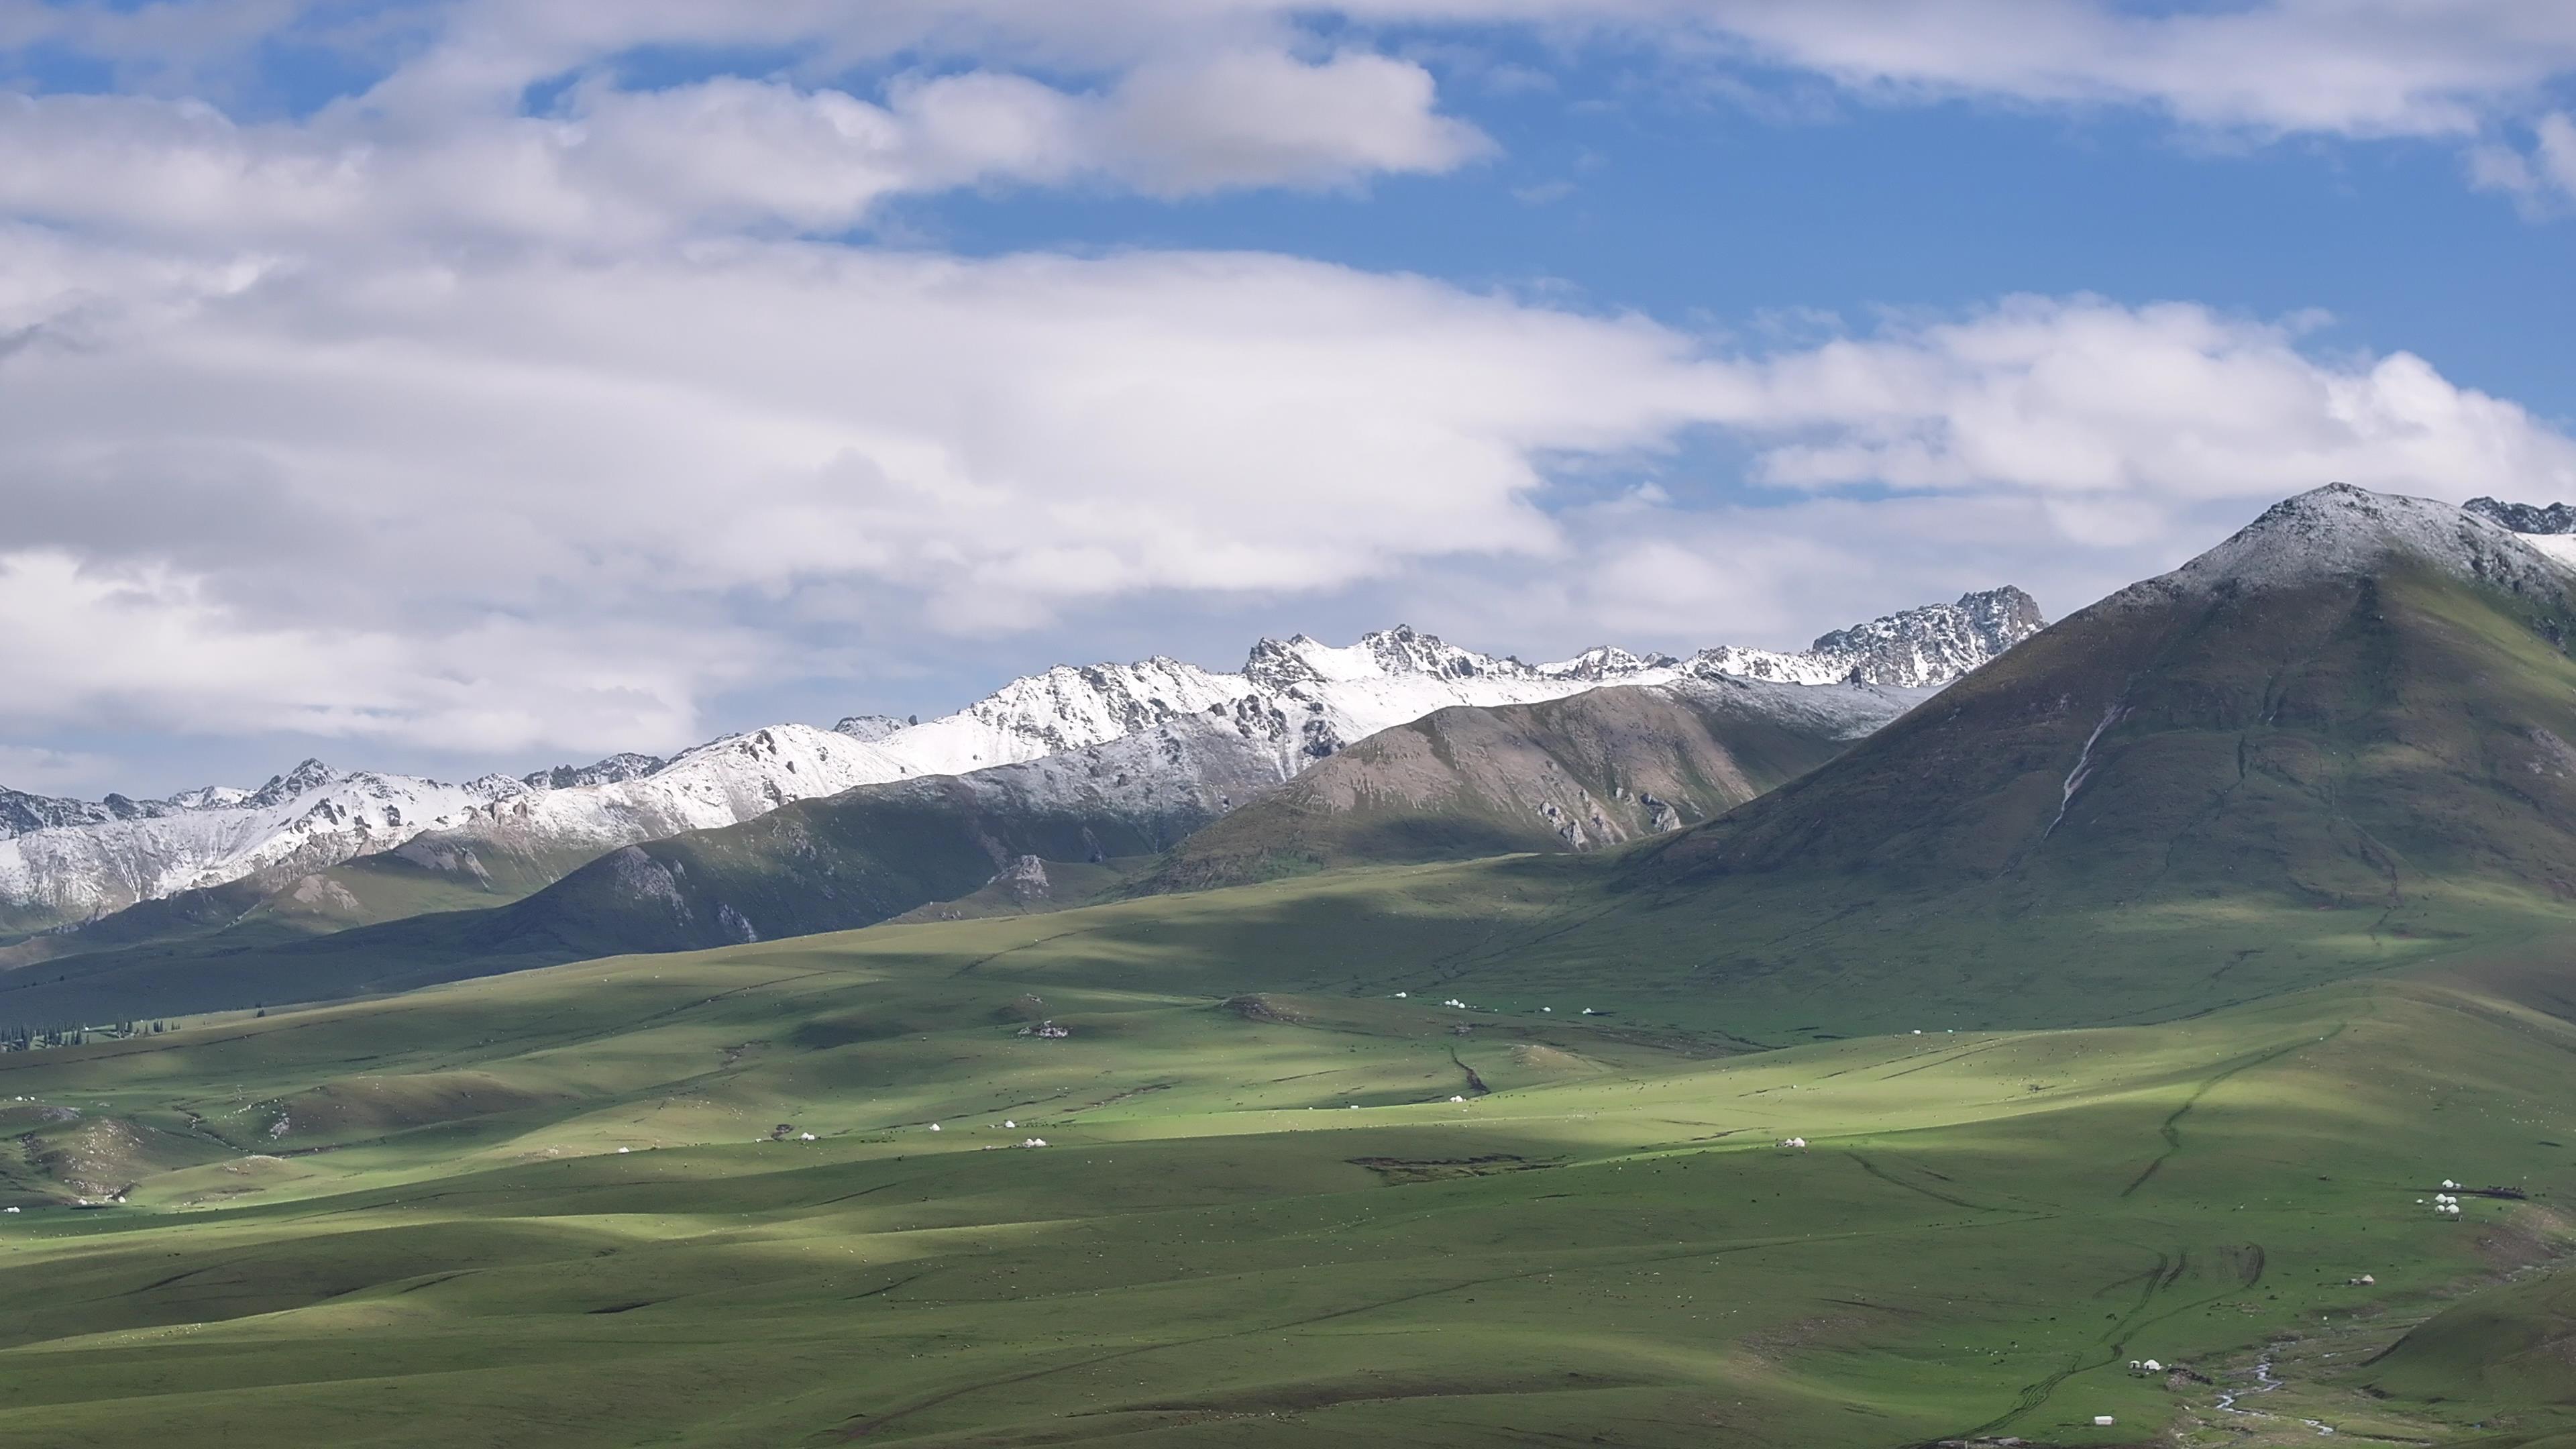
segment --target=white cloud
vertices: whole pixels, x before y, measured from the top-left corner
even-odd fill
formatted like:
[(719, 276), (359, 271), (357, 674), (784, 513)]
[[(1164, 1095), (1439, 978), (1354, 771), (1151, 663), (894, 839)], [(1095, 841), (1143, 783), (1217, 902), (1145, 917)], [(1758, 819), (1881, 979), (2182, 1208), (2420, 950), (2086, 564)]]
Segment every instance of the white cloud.
[(1412, 63), (1353, 53), (1313, 62), (1250, 50), (1140, 68), (1103, 94), (1068, 93), (1020, 76), (981, 71), (895, 81), (882, 105), (836, 90), (726, 77), (650, 91), (622, 90), (596, 77), (574, 87), (548, 115), (457, 113), (425, 133), (391, 127), (369, 106), (345, 104), (306, 121), (243, 125), (203, 102), (121, 96), (0, 94), (0, 147), (15, 159), (0, 175), (0, 212), (134, 235), (295, 245), (499, 237), (614, 248), (748, 229), (834, 233), (861, 223), (885, 197), (1001, 182), (1041, 184), (1093, 181), (1173, 196), (1251, 186), (1328, 187), (1379, 174), (1448, 171), (1486, 152), (1489, 143), (1472, 127), (1436, 114), (1432, 78)]
[(1763, 366), (1763, 399), (1744, 416), (1755, 427), (1816, 430), (1769, 449), (1761, 466), (1768, 479), (1800, 488), (1879, 482), (1914, 490), (2028, 491), (2064, 506), (2101, 498), (2189, 499), (2270, 497), (2332, 479), (2370, 486), (2464, 497), (2482, 487), (2576, 491), (2576, 448), (2515, 404), (2446, 382), (2426, 361), (2403, 352), (2375, 359), (2321, 359), (2297, 347), (2302, 321), (2263, 324), (2180, 303), (2132, 309), (2096, 299), (2017, 298), (1974, 318), (1899, 329), (1872, 338), (1832, 342)]
[(2551, 112), (2532, 123), (2532, 144), (2528, 152), (2502, 142), (2475, 147), (2469, 155), (2472, 181), (2478, 188), (2508, 193), (2537, 213), (2561, 206), (2576, 198), (2576, 119), (2564, 112)]
[[(926, 653), (1092, 611), (1372, 592), (1452, 610), (1499, 647), (1771, 641), (2009, 577), (2059, 609), (2180, 558), (2275, 496), (2333, 478), (2436, 495), (2576, 495), (2576, 451), (2558, 430), (2406, 353), (2344, 357), (2316, 346), (2313, 321), (2048, 297), (1733, 353), (1656, 323), (1275, 256), (1163, 253), (972, 260), (808, 241), (869, 225), (890, 198), (971, 187), (1092, 186), (1173, 198), (1243, 187), (1333, 188), (1472, 165), (1494, 143), (1442, 107), (1428, 35), (1485, 27), (1820, 76), (1862, 97), (2155, 107), (2194, 127), (2468, 139), (2476, 181), (2539, 208), (2576, 193), (2576, 126), (2536, 98), (2576, 64), (2576, 10), (2495, 1), (2287, 0), (2160, 14), (2077, 0), (1347, 0), (1335, 8), (1240, 0), (508, 3), (95, 5), (0, 1), (0, 49), (46, 43), (113, 63), (126, 93), (0, 95), (1, 414), (0, 727), (333, 734), (464, 751), (664, 749), (705, 733), (707, 700), (871, 638), (916, 637)], [(292, 115), (261, 99), (258, 47), (282, 33), (375, 78), (353, 95)], [(756, 70), (643, 86), (619, 62), (637, 47), (775, 53)], [(1773, 493), (1748, 505), (1701, 475), (1699, 434), (1716, 431)], [(1588, 503), (1592, 479), (1663, 481)], [(0, 770), (78, 775), (21, 752)]]
[(1903, 98), (1908, 92), (1995, 97), (2042, 103), (2153, 105), (2192, 125), (2365, 136), (2471, 135), (2495, 111), (2524, 104), (2546, 80), (2576, 68), (2576, 9), (2517, 0), (2255, 0), (2248, 4), (2153, 11), (2097, 0), (1803, 0), (1791, 6), (1760, 0), (1716, 0), (1677, 7), (1767, 60), (1827, 75), (1851, 87)]
[[(2479, 184), (2534, 197), (2576, 163), (2536, 100), (2576, 68), (2576, 9), (2510, 0), (2288, 0), (2154, 14), (2100, 0), (1352, 0), (1324, 8), (1273, 0), (1103, 0), (1076, 7), (1003, 0), (896, 0), (863, 6), (796, 0), (727, 8), (680, 0), (415, 0), (366, 15), (286, 0), (136, 7), (0, 1), (0, 50), (46, 43), (106, 58), (151, 88), (147, 95), (13, 97), (0, 102), (0, 205), (18, 214), (154, 234), (279, 243), (321, 237), (538, 237), (595, 248), (746, 228), (831, 234), (864, 223), (887, 197), (990, 185), (1098, 185), (1169, 196), (1257, 186), (1336, 187), (1383, 175), (1449, 172), (1493, 151), (1489, 137), (1441, 109), (1432, 71), (1374, 48), (1389, 38), (1512, 26), (1564, 40), (1700, 57), (1730, 74), (1753, 62), (1825, 77), (1852, 94), (1898, 102), (1959, 96), (2032, 104), (2152, 106), (2187, 124), (2253, 132), (2469, 138)], [(257, 89), (256, 44), (279, 37), (338, 51), (373, 82), (307, 116), (254, 121), (190, 97)], [(640, 48), (771, 51), (779, 68), (640, 89), (619, 80), (619, 60)], [(2538, 119), (2528, 157), (2495, 139), (2516, 116)], [(560, 98), (527, 113), (533, 87)]]
[[(685, 743), (711, 693), (787, 671), (818, 637), (961, 637), (1036, 627), (1076, 610), (1399, 588), (1434, 596), (1504, 567), (1519, 581), (1488, 629), (1528, 620), (1527, 649), (1660, 627), (1668, 643), (1841, 623), (1855, 596), (1891, 605), (2008, 576), (2096, 592), (2174, 560), (2275, 496), (2333, 478), (2447, 496), (2576, 494), (2576, 446), (2511, 403), (2454, 385), (2412, 355), (2342, 358), (2303, 346), (2303, 325), (2087, 299), (2032, 299), (1771, 353), (1724, 355), (1661, 325), (1274, 256), (1170, 253), (971, 261), (793, 243), (731, 243), (614, 261), (516, 254), (465, 263), (262, 261), (184, 266), (23, 230), (0, 237), (0, 319), (22, 339), (0, 365), (0, 477), (10, 481), (13, 549), (0, 602), (0, 669), (18, 722), (108, 717), (161, 729), (274, 729), (562, 751)], [(1701, 427), (1731, 433), (1790, 507), (1712, 506), (1685, 445)], [(1590, 506), (1558, 466), (1593, 474), (1665, 473), (1667, 490)], [(1920, 494), (1892, 505), (1836, 496), (1852, 484)]]
[[(494, 614), (445, 629), (396, 630), (311, 623), (263, 623), (221, 600), (213, 581), (159, 563), (99, 567), (57, 547), (0, 553), (0, 671), (27, 683), (0, 701), (0, 727), (37, 728), (112, 720), (119, 728), (214, 734), (278, 732), (361, 738), (486, 757), (574, 740), (601, 748), (694, 738), (703, 728), (697, 711), (702, 690), (741, 679), (743, 668), (765, 660), (758, 639), (704, 626), (656, 631), (589, 617), (562, 628)], [(14, 779), (95, 780), (96, 757), (14, 749), (0, 754)]]
[(103, 788), (113, 789), (116, 782), (105, 773), (112, 763), (103, 756), (81, 752), (0, 744), (0, 783), (0, 790), (13, 789), (42, 794), (89, 788), (102, 779), (109, 781)]
[(573, 73), (641, 46), (776, 48), (819, 70), (925, 57), (1112, 74), (1181, 56), (1313, 46), (1313, 22), (1433, 34), (1505, 25), (1572, 40), (1607, 37), (1658, 46), (1713, 45), (1873, 92), (1963, 94), (2048, 103), (2153, 104), (2192, 124), (2360, 135), (2462, 135), (2576, 66), (2576, 10), (2529, 0), (2252, 0), (2237, 5), (2148, 8), (2107, 0), (1405, 0), (1096, 0), (1077, 6), (1010, 0), (773, 0), (757, 6), (711, 6), (692, 0), (410, 0), (361, 23), (334, 6), (281, 0), (139, 7), (21, 0), (0, 7), (0, 45), (47, 42), (193, 78), (209, 57), (230, 61), (273, 32), (359, 51), (395, 73), (376, 100), (392, 108), (451, 113), (464, 98), (487, 106), (549, 76)]

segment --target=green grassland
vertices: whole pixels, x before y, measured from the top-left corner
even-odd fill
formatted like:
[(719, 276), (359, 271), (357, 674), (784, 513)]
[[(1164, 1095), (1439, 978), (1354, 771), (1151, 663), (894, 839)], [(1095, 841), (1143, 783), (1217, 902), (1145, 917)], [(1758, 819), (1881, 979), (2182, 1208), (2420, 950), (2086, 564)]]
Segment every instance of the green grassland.
[[(2302, 1417), (2390, 1439), (2530, 1446), (2576, 1430), (2563, 1387), (2567, 1294), (2549, 1274), (2576, 1179), (2576, 984), (2530, 914), (2531, 945), (2383, 944), (2299, 917), (2235, 922), (2342, 980), (2160, 1024), (2004, 1031), (1875, 1025), (1880, 1009), (1824, 991), (1799, 1023), (1663, 996), (1663, 968), (1596, 960), (1583, 998), (1478, 952), (1557, 931), (1568, 899), (1510, 862), (1331, 877), (1038, 916), (895, 927), (709, 952), (582, 963), (300, 1011), (201, 1020), (175, 1035), (0, 1057), (9, 1216), (0, 1217), (0, 1434), (25, 1445), (226, 1444), (1695, 1444), (1901, 1446), (1978, 1434), (2065, 1445), (2312, 1442)], [(2448, 1223), (2417, 1203), (2444, 1176), (2503, 1191)], [(2218, 1395), (2257, 1386), (2258, 1359), (2288, 1381), (2231, 1414)], [(2111, 1019), (2068, 995), (2034, 1003), (2033, 1019)], [(2129, 1373), (2140, 1357), (2187, 1365), (2210, 1382)], [(2522, 1368), (2486, 1366), (2509, 1338)]]

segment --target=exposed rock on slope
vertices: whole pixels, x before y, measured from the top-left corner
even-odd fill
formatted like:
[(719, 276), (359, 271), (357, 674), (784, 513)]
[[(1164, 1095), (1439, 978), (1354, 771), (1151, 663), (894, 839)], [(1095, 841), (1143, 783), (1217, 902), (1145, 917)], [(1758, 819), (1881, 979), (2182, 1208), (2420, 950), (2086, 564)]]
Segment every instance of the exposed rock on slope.
[[(640, 755), (458, 785), (363, 772), (344, 776), (312, 760), (254, 792), (210, 788), (162, 802), (75, 802), (0, 795), (0, 932), (34, 933), (95, 919), (136, 904), (246, 882), (256, 898), (337, 863), (386, 851), (429, 879), (390, 893), (399, 898), (437, 898), (461, 888), (515, 898), (618, 846), (755, 819), (784, 804), (884, 782), (964, 773), (1094, 747), (1183, 720), (1232, 733), (1282, 777), (1382, 729), (1448, 706), (1538, 702), (1602, 686), (1761, 672), (1780, 678), (1885, 677), (1897, 683), (1935, 683), (1966, 671), (2037, 624), (2027, 597), (2008, 589), (1830, 634), (1814, 656), (1711, 649), (1686, 662), (1607, 648), (1542, 666), (1473, 652), (1401, 626), (1338, 649), (1304, 637), (1261, 641), (1238, 673), (1218, 673), (1169, 659), (1050, 670), (1012, 683), (956, 714), (923, 722), (854, 716), (832, 732), (786, 723), (719, 739), (664, 761)], [(227, 893), (171, 916), (189, 919), (239, 907)]]
[(1798, 686), (1722, 678), (1603, 689), (1536, 705), (1444, 710), (1373, 736), (1188, 838), (1147, 883), (1150, 890), (1196, 889), (1328, 865), (1497, 854), (1514, 851), (1595, 849), (1704, 820), (1823, 763), (1935, 692), (1852, 685)]
[(2529, 535), (2559, 535), (2576, 534), (2576, 508), (2563, 502), (2553, 503), (2545, 507), (2501, 501), (2491, 497), (2477, 497), (2463, 505), (2464, 510), (2485, 518), (2513, 532)]
[(1722, 674), (1797, 684), (1849, 683), (1918, 688), (1945, 684), (1990, 661), (2045, 626), (2036, 601), (2018, 588), (2008, 587), (1963, 595), (1956, 603), (1921, 607), (1821, 636), (1804, 653), (1782, 653), (1728, 647), (1703, 652), (1692, 661), (1694, 675)]
[(308, 939), (281, 941), (249, 925), (196, 940), (62, 957), (40, 972), (0, 973), (0, 1020), (68, 1020), (113, 1004), (149, 1015), (412, 987), (434, 981), (596, 955), (708, 947), (873, 924), (930, 902), (974, 895), (1024, 857), (1085, 863), (1157, 854), (1237, 801), (1280, 781), (1276, 749), (1217, 722), (1184, 717), (1122, 739), (1033, 762), (856, 787), (833, 798), (796, 802), (749, 822), (618, 848), (521, 901), (483, 909), (420, 915)]

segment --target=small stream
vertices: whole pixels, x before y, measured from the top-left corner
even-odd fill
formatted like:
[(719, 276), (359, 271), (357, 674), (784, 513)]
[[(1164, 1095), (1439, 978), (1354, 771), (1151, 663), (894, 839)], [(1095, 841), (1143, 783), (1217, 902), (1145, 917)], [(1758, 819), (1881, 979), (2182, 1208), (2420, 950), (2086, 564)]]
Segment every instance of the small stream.
[(2253, 1366), (2257, 1384), (2249, 1389), (2231, 1389), (2221, 1392), (2215, 1403), (2219, 1412), (2246, 1417), (2276, 1417), (2258, 1411), (2236, 1407), (2242, 1397), (2273, 1392), (2285, 1383), (2273, 1371), (2273, 1350), (2267, 1349)]
[[(2254, 1364), (2255, 1386), (2224, 1390), (2217, 1396), (2216, 1407), (2222, 1413), (2245, 1417), (2273, 1418), (2277, 1416), (2250, 1409), (2238, 1407), (2240, 1400), (2246, 1397), (2274, 1392), (2286, 1382), (2274, 1372), (2274, 1350), (2267, 1348)], [(2334, 1435), (2338, 1430), (2316, 1419), (2300, 1419), (2301, 1423), (2313, 1429), (2320, 1435)]]

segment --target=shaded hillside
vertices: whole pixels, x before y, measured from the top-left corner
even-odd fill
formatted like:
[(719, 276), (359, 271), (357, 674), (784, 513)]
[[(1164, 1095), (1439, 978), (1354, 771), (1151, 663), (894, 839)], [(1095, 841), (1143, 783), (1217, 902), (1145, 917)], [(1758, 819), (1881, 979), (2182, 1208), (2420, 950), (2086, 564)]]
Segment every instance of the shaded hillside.
[(2226, 544), (2172, 574), (2135, 586), (2065, 620), (1818, 773), (1658, 848), (1640, 869), (1664, 884), (1772, 874), (1864, 878), (1894, 887), (1990, 885), (2033, 903), (2261, 892), (2319, 905), (2395, 904), (2428, 878), (2475, 880), (2564, 895), (2576, 888), (2576, 675), (2563, 643), (2576, 635), (2576, 577), (2505, 530), (2454, 507), (2336, 486), (2283, 503)]
[(1534, 705), (1444, 710), (1368, 738), (1184, 840), (1143, 888), (1162, 891), (1198, 889), (1330, 866), (1606, 847), (1709, 819), (1833, 758), (1935, 691), (1852, 686), (1796, 686), (1721, 678), (1608, 689)]
[(56, 959), (0, 975), (0, 1023), (53, 1024), (344, 996), (591, 956), (688, 949), (869, 925), (924, 905), (972, 895), (1023, 857), (1083, 863), (1158, 854), (1238, 801), (1278, 781), (1274, 749), (1221, 723), (1183, 720), (1100, 746), (1027, 764), (860, 787), (829, 798), (797, 802), (735, 827), (698, 831), (613, 851), (526, 898), (490, 908), (426, 914), (295, 940), (257, 912), (213, 935)]

